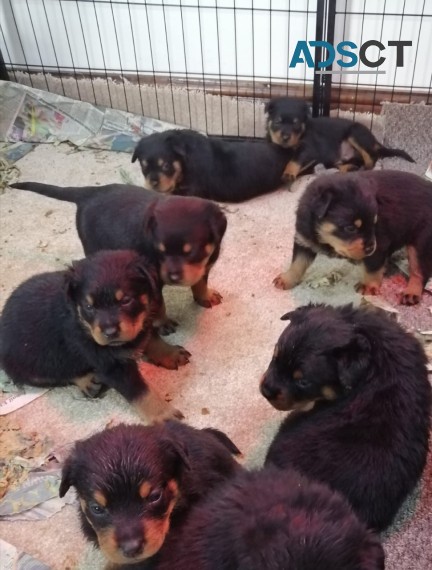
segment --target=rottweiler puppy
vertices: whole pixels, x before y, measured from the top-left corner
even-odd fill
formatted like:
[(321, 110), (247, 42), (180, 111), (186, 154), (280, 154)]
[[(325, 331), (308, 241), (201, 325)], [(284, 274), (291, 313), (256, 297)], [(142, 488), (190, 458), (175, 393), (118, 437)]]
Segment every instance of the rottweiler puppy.
[(226, 482), (193, 508), (181, 528), (171, 533), (162, 549), (157, 564), (140, 564), (128, 568), (139, 570), (192, 570), (384, 570), (385, 553), (377, 536), (368, 531), (364, 523), (360, 522), (348, 503), (339, 493), (332, 491), (325, 485), (311, 481), (290, 469), (284, 470), (269, 467), (257, 472), (245, 472)]
[(233, 456), (241, 453), (225, 434), (211, 428), (199, 430), (177, 422), (169, 421), (152, 426), (122, 424), (105, 430), (77, 443), (63, 466), (60, 496), (64, 496), (70, 486), (75, 487), (79, 498), (82, 529), (88, 539), (97, 544), (107, 559), (116, 564), (132, 564), (153, 557), (163, 545), (168, 533), (179, 525), (192, 506), (242, 469)]
[(413, 158), (403, 150), (388, 148), (379, 143), (367, 127), (359, 123), (347, 119), (326, 117), (312, 118), (309, 104), (300, 99), (283, 97), (270, 100), (264, 108), (267, 115), (267, 136), (268, 140), (285, 148), (294, 150), (295, 155), (287, 164), (283, 174), (283, 181), (287, 183), (293, 182), (300, 174), (310, 173), (317, 164), (322, 164), (327, 168), (335, 167), (344, 172), (352, 171), (361, 168), (369, 170), (374, 167), (378, 159), (397, 156), (411, 162), (415, 162)]
[(293, 156), (293, 151), (265, 141), (229, 141), (218, 138), (209, 138), (195, 131), (183, 129), (176, 129), (159, 133), (155, 133), (141, 139), (134, 151), (132, 162), (139, 161), (144, 177), (145, 188), (156, 190), (163, 193), (172, 193), (185, 196), (197, 196), (208, 199), (225, 202), (240, 202), (275, 190), (281, 187), (282, 176), (287, 163)]
[[(148, 256), (159, 265), (161, 278), (165, 284), (191, 287), (194, 299), (199, 305), (208, 308), (220, 303), (223, 297), (216, 291), (207, 287), (209, 272), (218, 259), (222, 240), (227, 226), (227, 220), (223, 212), (216, 204), (199, 198), (165, 197), (156, 192), (130, 185), (116, 184), (94, 187), (60, 187), (32, 182), (11, 184), (11, 187), (34, 192), (52, 198), (77, 204), (76, 225), (86, 255), (105, 249), (134, 249)], [(157, 321), (162, 334), (174, 331), (177, 323), (167, 318), (164, 303)]]
[(275, 278), (274, 283), (277, 288), (290, 289), (300, 283), (306, 271), (318, 253), (341, 256), (357, 262), (361, 260), (365, 275), (356, 289), (363, 294), (376, 295), (379, 291), (385, 269), (386, 262), (390, 255), (402, 247), (406, 247), (409, 261), (409, 281), (400, 299), (401, 304), (413, 305), (420, 302), (425, 284), (432, 275), (432, 182), (413, 174), (399, 171), (384, 170), (341, 175), (337, 173), (319, 177), (307, 187), (298, 204), (292, 261), (289, 270)]
[(278, 410), (296, 410), (286, 418), (268, 451), (265, 464), (285, 468), (294, 468), (306, 476), (326, 484), (346, 497), (359, 517), (369, 528), (381, 531), (390, 525), (402, 503), (421, 477), (426, 461), (431, 420), (431, 386), (428, 380), (427, 358), (419, 342), (388, 317), (366, 309), (355, 309), (350, 305), (335, 308), (323, 305), (308, 305), (287, 314), (281, 319), (291, 322), (277, 341), (272, 359), (261, 381), (261, 393)]
[(87, 396), (96, 396), (102, 388), (114, 388), (136, 407), (148, 421), (178, 413), (149, 389), (140, 374), (136, 360), (144, 355), (152, 362), (172, 369), (188, 363), (190, 354), (181, 347), (166, 344), (154, 330), (153, 319), (159, 308), (161, 294), (157, 272), (147, 259), (132, 251), (102, 251), (73, 264), (68, 270), (35, 275), (17, 287), (6, 302), (0, 320), (0, 362), (7, 375), (18, 385), (54, 387), (76, 384)]

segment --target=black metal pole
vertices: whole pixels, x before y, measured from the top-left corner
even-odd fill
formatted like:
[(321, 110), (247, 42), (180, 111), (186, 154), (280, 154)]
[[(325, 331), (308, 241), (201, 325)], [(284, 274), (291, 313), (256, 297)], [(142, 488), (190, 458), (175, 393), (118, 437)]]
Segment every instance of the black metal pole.
[[(330, 112), (332, 84), (332, 75), (330, 74), (321, 75), (323, 88), (322, 89), (322, 116), (329, 116)], [(327, 26), (326, 41), (333, 45), (334, 45), (335, 20), (336, 10), (336, 0), (328, 0), (327, 9)], [(333, 63), (329, 68), (333, 70)]]
[[(313, 116), (328, 116), (330, 111), (332, 80), (331, 74), (319, 74), (315, 72), (319, 69), (317, 64), (322, 60), (323, 52), (323, 48), (317, 46), (315, 54), (315, 70), (313, 86)], [(334, 37), (336, 6), (336, 0), (318, 0), (317, 7), (316, 36), (317, 41), (325, 40), (333, 45)], [(331, 72), (332, 66), (326, 70)]]
[(10, 80), (8, 72), (3, 57), (1, 50), (0, 51), (0, 80), (8, 81)]
[[(312, 109), (313, 117), (317, 117), (321, 115), (321, 102), (322, 98), (321, 87), (321, 78), (324, 76), (314, 73), (313, 90), (313, 96)], [(325, 13), (325, 0), (318, 0), (317, 5), (316, 30), (315, 35), (315, 40), (322, 41), (323, 37)], [(316, 63), (321, 60), (322, 51), (322, 47), (317, 47), (315, 53), (315, 72), (318, 68)]]

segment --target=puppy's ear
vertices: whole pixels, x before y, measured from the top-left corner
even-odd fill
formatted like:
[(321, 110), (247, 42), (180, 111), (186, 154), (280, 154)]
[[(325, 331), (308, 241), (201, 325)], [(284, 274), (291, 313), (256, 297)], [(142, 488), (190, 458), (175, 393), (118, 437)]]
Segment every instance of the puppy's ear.
[(361, 562), (358, 570), (384, 570), (385, 566), (385, 552), (378, 536), (370, 534), (364, 542), (361, 551)]
[(294, 311), (290, 311), (282, 316), (282, 317), (279, 319), (284, 321), (287, 320), (292, 320), (293, 315), (295, 315), (296, 310), (292, 310)]
[(334, 198), (334, 193), (332, 187), (328, 186), (325, 186), (318, 192), (313, 201), (312, 209), (318, 219), (322, 220), (325, 216)]
[(133, 163), (135, 163), (142, 153), (141, 148), (142, 150), (142, 145), (143, 139), (141, 139), (136, 146), (133, 153), (131, 161)]
[(166, 139), (171, 148), (172, 151), (182, 159), (186, 158), (187, 154), (187, 148), (186, 143), (183, 137), (182, 138), (181, 130), (177, 130)]
[(148, 285), (148, 293), (154, 297), (161, 295), (161, 286), (159, 282), (158, 273), (154, 264), (145, 256), (140, 256), (139, 258), (131, 262), (127, 268), (127, 276), (132, 279), (139, 281)]
[(188, 451), (185, 444), (176, 437), (172, 437), (171, 438), (172, 434), (170, 434), (170, 438), (162, 440), (161, 447), (167, 451), (174, 459), (174, 470), (176, 474), (180, 473), (185, 470), (190, 472), (192, 469), (189, 456)]
[(291, 322), (298, 323), (302, 321), (304, 317), (304, 314), (308, 307), (313, 306), (312, 303), (311, 305), (307, 305), (299, 307), (283, 315), (280, 319), (281, 320), (290, 320)]
[(145, 235), (152, 237), (154, 234), (157, 225), (157, 221), (155, 213), (156, 207), (158, 203), (158, 200), (153, 200), (148, 207), (145, 215), (143, 224), (143, 228)]
[(265, 114), (269, 114), (273, 112), (274, 108), (274, 102), (272, 99), (265, 104), (264, 110)]
[(220, 244), (221, 241), (225, 233), (227, 226), (227, 219), (225, 215), (217, 205), (211, 204), (209, 215), (209, 221), (215, 244)]
[(75, 300), (76, 296), (79, 286), (79, 262), (74, 261), (70, 265), (65, 272), (64, 277), (64, 290), (68, 298)]
[(357, 332), (352, 340), (345, 346), (336, 350), (337, 364), (339, 380), (343, 387), (348, 390), (352, 388), (362, 376), (366, 375), (368, 369), (370, 365), (371, 359), (370, 343), (364, 334)]
[(186, 447), (181, 443), (177, 441), (178, 442), (172, 442), (172, 445), (178, 458), (182, 465), (185, 470), (191, 471), (192, 469), (189, 456)]
[(74, 486), (75, 482), (75, 466), (76, 460), (74, 450), (66, 460), (63, 466), (62, 470), (62, 474), (61, 481), (59, 489), (59, 495), (61, 499), (67, 492), (71, 486)]
[(241, 452), (228, 436), (223, 432), (215, 428), (203, 428), (202, 432), (203, 431), (208, 433), (223, 445), (229, 450), (231, 454), (237, 456), (242, 455)]

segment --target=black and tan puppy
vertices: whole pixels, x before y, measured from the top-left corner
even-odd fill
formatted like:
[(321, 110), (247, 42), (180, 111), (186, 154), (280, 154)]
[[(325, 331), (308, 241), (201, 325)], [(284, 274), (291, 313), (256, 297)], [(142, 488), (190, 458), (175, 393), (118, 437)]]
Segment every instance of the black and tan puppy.
[(286, 166), (283, 176), (284, 182), (291, 182), (301, 174), (309, 173), (318, 164), (322, 164), (327, 168), (337, 167), (343, 173), (361, 168), (372, 169), (379, 158), (398, 156), (410, 162), (416, 162), (404, 150), (388, 148), (378, 142), (370, 130), (364, 125), (347, 119), (326, 117), (312, 118), (309, 104), (300, 99), (283, 97), (270, 100), (266, 105), (265, 110), (267, 117), (267, 138), (274, 143), (294, 151), (295, 155)]
[(175, 368), (188, 362), (189, 353), (181, 347), (166, 344), (153, 329), (153, 317), (159, 311), (160, 295), (157, 272), (147, 259), (132, 251), (103, 251), (75, 263), (67, 270), (36, 275), (19, 285), (6, 302), (0, 320), (0, 364), (15, 384), (51, 387), (75, 384), (87, 395), (94, 396), (104, 387), (113, 388), (134, 404), (147, 420), (174, 414), (175, 410), (150, 391), (140, 374), (136, 360), (145, 354), (150, 361), (168, 368)]
[(310, 478), (326, 484), (346, 497), (361, 520), (371, 528), (380, 531), (389, 526), (402, 503), (420, 479), (426, 460), (431, 422), (431, 386), (428, 380), (425, 353), (419, 342), (396, 323), (377, 313), (363, 309), (355, 309), (350, 305), (338, 308), (322, 305), (310, 305), (298, 309), (282, 317), (291, 321), (277, 342), (271, 362), (261, 381), (261, 392), (277, 410), (297, 410), (285, 419), (267, 454), (266, 465), (273, 464), (281, 468), (293, 468)]
[(224, 481), (232, 477), (242, 469), (233, 456), (241, 453), (226, 435), (216, 430), (208, 429), (199, 430), (177, 422), (170, 421), (155, 426), (127, 425), (123, 424), (105, 430), (77, 443), (63, 467), (60, 496), (64, 496), (70, 486), (75, 487), (80, 501), (82, 528), (87, 538), (98, 544), (105, 556), (112, 562), (118, 564), (135, 563), (152, 557), (159, 551), (171, 529), (177, 527), (191, 506), (204, 497)]
[(274, 280), (275, 287), (282, 289), (291, 289), (301, 282), (306, 271), (318, 253), (341, 256), (354, 261), (361, 261), (364, 269), (363, 279), (357, 286), (357, 290), (364, 294), (378, 294), (383, 277), (386, 263), (390, 255), (402, 247), (406, 247), (409, 261), (409, 280), (400, 300), (402, 304), (415, 304), (420, 302), (424, 286), (432, 274), (432, 183), (424, 178), (404, 171), (382, 171), (326, 175), (318, 178), (307, 187), (299, 202), (296, 219), (296, 229), (291, 266)]
[(244, 472), (220, 487), (191, 510), (184, 524), (170, 535), (155, 564), (144, 563), (136, 566), (138, 570), (255, 570), (384, 570), (384, 551), (379, 541), (356, 516), (344, 498), (324, 485), (309, 480), (292, 470), (281, 470), (270, 467), (258, 472)]
[(144, 138), (138, 143), (132, 158), (132, 162), (139, 161), (144, 177), (146, 188), (153, 189), (163, 193), (172, 193), (185, 196), (195, 196), (223, 202), (240, 202), (275, 190), (281, 187), (284, 169), (293, 155), (291, 149), (284, 149), (279, 146), (262, 141), (228, 141), (216, 138), (209, 138), (195, 131), (178, 129), (150, 135)]
[[(161, 277), (166, 285), (191, 286), (194, 299), (201, 306), (208, 308), (221, 303), (222, 295), (207, 286), (209, 271), (219, 257), (221, 244), (227, 225), (226, 217), (215, 203), (197, 198), (164, 197), (157, 193), (136, 186), (117, 184), (95, 187), (60, 187), (32, 182), (11, 184), (11, 187), (34, 192), (49, 197), (77, 204), (76, 225), (86, 255), (105, 249), (134, 249), (151, 257), (154, 262), (159, 264)], [(162, 332), (173, 332), (176, 322), (166, 318), (164, 305), (158, 322), (162, 324)]]

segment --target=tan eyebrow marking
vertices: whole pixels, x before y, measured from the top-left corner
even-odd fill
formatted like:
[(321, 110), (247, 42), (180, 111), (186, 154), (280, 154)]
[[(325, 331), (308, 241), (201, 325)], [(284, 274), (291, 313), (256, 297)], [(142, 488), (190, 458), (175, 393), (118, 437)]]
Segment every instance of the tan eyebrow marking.
[(141, 483), (139, 489), (139, 493), (140, 497), (144, 499), (148, 497), (151, 491), (152, 487), (151, 483), (149, 481), (145, 481)]
[(107, 499), (106, 497), (101, 491), (97, 490), (96, 490), (93, 495), (94, 499), (100, 506), (105, 507), (106, 507), (107, 503)]

